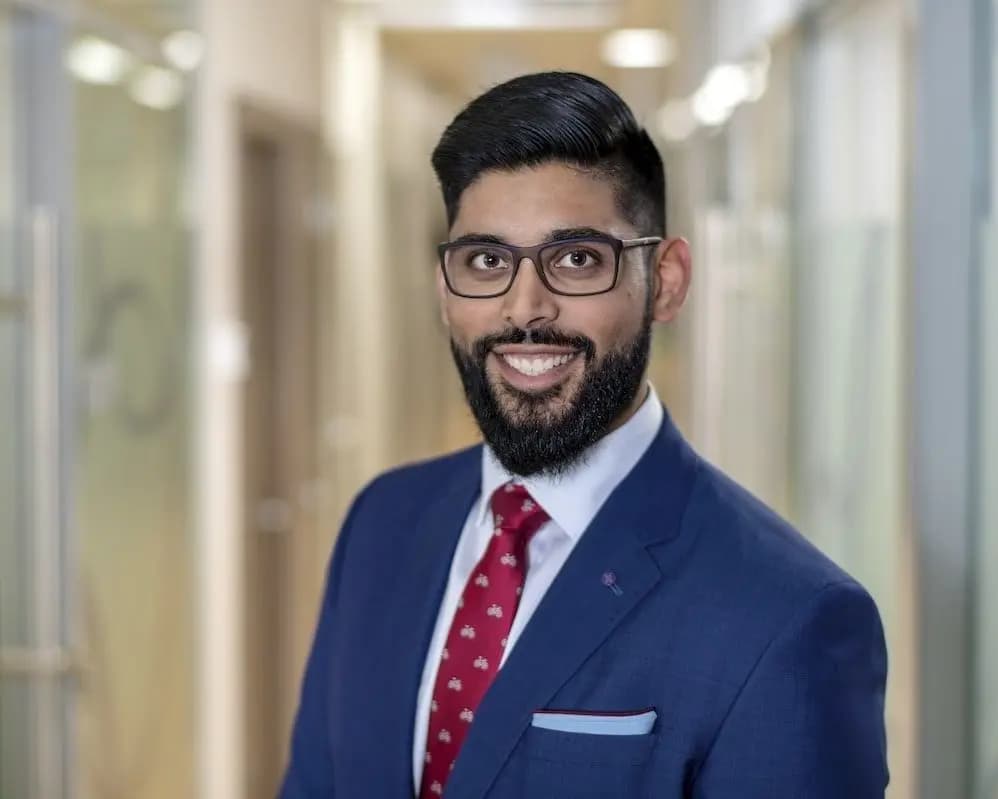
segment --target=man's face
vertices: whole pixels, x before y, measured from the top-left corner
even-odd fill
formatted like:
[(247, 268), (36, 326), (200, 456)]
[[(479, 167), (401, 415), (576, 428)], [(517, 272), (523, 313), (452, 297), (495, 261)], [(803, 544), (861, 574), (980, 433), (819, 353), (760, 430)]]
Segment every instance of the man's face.
[[(531, 262), (522, 262), (510, 291), (499, 297), (479, 299), (456, 297), (439, 280), (444, 318), (450, 329), (453, 352), (468, 398), (485, 438), (503, 464), (515, 474), (561, 473), (575, 463), (593, 443), (629, 415), (642, 399), (641, 389), (648, 356), (654, 296), (648, 268), (656, 263), (656, 246), (623, 250), (617, 286), (607, 293), (591, 296), (560, 296), (546, 289)], [(611, 181), (556, 162), (511, 172), (487, 171), (463, 192), (450, 238), (480, 234), (523, 246), (549, 241), (556, 230), (588, 228), (622, 239), (637, 238), (638, 232), (619, 214)]]

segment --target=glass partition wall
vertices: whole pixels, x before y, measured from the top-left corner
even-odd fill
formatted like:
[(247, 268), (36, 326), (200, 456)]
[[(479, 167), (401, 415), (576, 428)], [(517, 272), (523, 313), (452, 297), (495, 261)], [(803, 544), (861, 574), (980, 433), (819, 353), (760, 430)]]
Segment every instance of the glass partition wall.
[[(802, 12), (761, 40), (725, 44), (724, 27), (743, 4), (714, 0), (715, 24), (700, 31), (703, 48), (716, 61), (764, 65), (761, 96), (738, 107), (724, 125), (701, 131), (685, 143), (684, 190), (691, 195), (697, 269), (692, 297), (694, 322), (693, 438), (706, 454), (797, 525), (805, 535), (870, 589), (883, 616), (891, 666), (887, 708), (892, 799), (913, 797), (914, 569), (908, 516), (905, 369), (910, 354), (905, 336), (907, 266), (904, 249), (907, 226), (904, 189), (906, 127), (905, 4), (897, 0), (800, 4)], [(693, 17), (710, 20), (701, 3), (690, 1)], [(745, 3), (760, 15), (768, 3)]]
[[(65, 147), (65, 81), (44, 57), (61, 47), (62, 25), (29, 9), (0, 5), (0, 378), (4, 387), (0, 400), (0, 709), (0, 795), (32, 798), (68, 795), (71, 778), (73, 706), (77, 674), (67, 613), (69, 591), (66, 480), (69, 471), (66, 390), (69, 379), (64, 322), (67, 259), (63, 258), (68, 219), (64, 175), (47, 155)], [(41, 95), (52, 102), (37, 103)]]
[(980, 129), (977, 134), (991, 174), (981, 190), (978, 229), (978, 286), (977, 335), (980, 342), (977, 355), (977, 411), (976, 458), (978, 471), (976, 523), (977, 533), (975, 619), (974, 637), (976, 648), (974, 693), (978, 696), (975, 736), (975, 799), (995, 799), (998, 795), (998, 618), (993, 611), (998, 605), (998, 493), (995, 489), (998, 484), (998, 210), (998, 153), (995, 146), (995, 136), (998, 132), (998, 0), (979, 0), (978, 8), (982, 55), (976, 62), (982, 71), (978, 94)]
[(173, 797), (194, 795), (194, 686), (193, 568), (188, 493), (189, 205), (187, 134), (196, 40), (186, 31), (190, 8), (186, 0), (156, 4), (0, 2), (0, 375), (5, 389), (0, 404), (0, 796), (33, 799), (72, 797)]

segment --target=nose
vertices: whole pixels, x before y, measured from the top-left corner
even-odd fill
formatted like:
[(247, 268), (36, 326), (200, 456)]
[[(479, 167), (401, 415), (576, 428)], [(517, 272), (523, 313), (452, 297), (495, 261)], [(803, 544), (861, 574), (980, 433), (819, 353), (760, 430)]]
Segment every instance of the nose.
[(503, 297), (502, 313), (505, 321), (521, 329), (549, 324), (557, 318), (559, 309), (556, 296), (549, 291), (541, 280), (536, 267), (529, 259), (525, 258), (521, 261), (512, 286)]

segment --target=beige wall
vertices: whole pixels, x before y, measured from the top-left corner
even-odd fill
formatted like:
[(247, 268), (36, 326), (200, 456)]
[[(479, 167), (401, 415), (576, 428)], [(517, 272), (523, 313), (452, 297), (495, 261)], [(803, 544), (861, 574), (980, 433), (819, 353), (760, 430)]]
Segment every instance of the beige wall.
[(201, 4), (201, 24), (207, 47), (201, 78), (196, 135), (196, 161), (199, 174), (199, 238), (196, 294), (199, 298), (197, 370), (195, 469), (199, 628), (197, 709), (199, 730), (197, 795), (205, 799), (241, 799), (245, 795), (242, 726), (242, 542), (243, 525), (240, 463), (242, 456), (240, 391), (246, 368), (247, 344), (239, 307), (238, 217), (239, 213), (237, 104), (242, 100), (310, 126), (319, 120), (322, 97), (320, 59), (320, 3), (316, 0), (288, 0), (279, 4), (257, 0), (204, 0)]
[(316, 563), (324, 564), (341, 515), (358, 489), (374, 475), (401, 462), (428, 457), (475, 441), (475, 429), (463, 401), (440, 318), (435, 291), (435, 244), (446, 236), (442, 204), (428, 158), (437, 139), (461, 101), (435, 89), (395, 58), (375, 17), (364, 10), (330, 10), (327, 15), (325, 72), (328, 90), (324, 129), (331, 157), (330, 186), (335, 225), (325, 266), (327, 318), (323, 331), (323, 408), (326, 430), (323, 442), (323, 464), (330, 489)]
[(242, 558), (243, 503), (238, 468), (247, 442), (241, 440), (240, 387), (247, 367), (239, 305), (239, 206), (236, 102), (245, 101), (322, 130), (326, 163), (322, 194), (313, 210), (322, 233), (318, 343), (320, 492), (318, 532), (313, 541), (302, 541), (314, 573), (305, 577), (312, 600), (301, 603), (293, 623), (300, 631), (292, 658), (299, 670), (310, 641), (321, 582), (344, 511), (361, 486), (379, 472), (405, 461), (427, 457), (471, 442), (476, 436), (453, 369), (436, 302), (434, 244), (444, 236), (443, 208), (429, 162), (430, 150), (458, 104), (395, 64), (384, 48), (380, 25), (361, 10), (349, 11), (299, 0), (281, 7), (229, 0), (207, 0), (202, 13), (208, 51), (201, 76), (198, 135), (202, 269), (196, 289), (201, 293), (197, 454), (200, 651), (199, 658), (200, 796), (215, 799), (243, 796), (241, 621), (244, 586), (238, 566)]

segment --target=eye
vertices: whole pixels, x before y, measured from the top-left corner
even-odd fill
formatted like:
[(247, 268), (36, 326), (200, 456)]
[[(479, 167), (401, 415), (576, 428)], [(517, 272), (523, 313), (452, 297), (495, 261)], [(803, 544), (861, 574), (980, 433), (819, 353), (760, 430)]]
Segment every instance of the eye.
[(575, 270), (580, 269), (597, 267), (603, 264), (599, 254), (587, 249), (574, 249), (559, 254), (554, 261), (554, 266), (560, 269)]
[(489, 250), (471, 253), (467, 261), (470, 268), (482, 271), (493, 271), (499, 269), (503, 269), (509, 266), (507, 257), (503, 253)]

